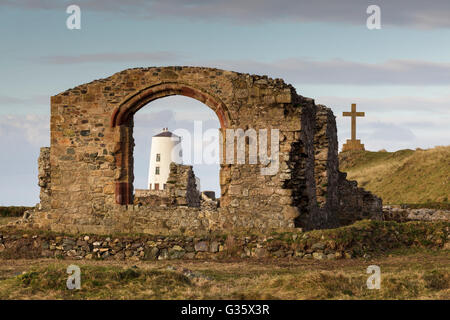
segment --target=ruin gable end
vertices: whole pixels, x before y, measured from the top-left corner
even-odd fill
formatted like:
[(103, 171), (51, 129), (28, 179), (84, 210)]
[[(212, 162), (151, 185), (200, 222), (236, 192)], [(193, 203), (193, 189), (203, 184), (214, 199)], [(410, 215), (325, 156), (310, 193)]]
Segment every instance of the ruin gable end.
[[(264, 230), (300, 227), (305, 229), (328, 228), (335, 227), (344, 221), (352, 221), (356, 211), (367, 212), (363, 207), (369, 204), (371, 216), (381, 215), (381, 202), (372, 201), (367, 192), (352, 193), (355, 187), (340, 176), (338, 170), (336, 125), (334, 115), (330, 109), (315, 104), (313, 100), (297, 94), (295, 89), (280, 79), (201, 67), (152, 67), (129, 69), (115, 74), (107, 78), (87, 83), (61, 93), (51, 98), (51, 147), (42, 149), (39, 164), (39, 178), (41, 189), (41, 204), (33, 216), (32, 222), (36, 227), (49, 228), (56, 231), (104, 233), (120, 232), (161, 233), (191, 232), (238, 228)], [(147, 205), (135, 204), (134, 194), (133, 149), (133, 115), (150, 102), (171, 95), (182, 95), (201, 101), (215, 112), (220, 122), (222, 132), (227, 129), (279, 129), (279, 170), (273, 175), (262, 175), (261, 170), (264, 166), (260, 164), (220, 164), (220, 207), (206, 213), (186, 184), (180, 192), (173, 183), (171, 205), (162, 205), (164, 201), (150, 201)], [(179, 168), (185, 182), (193, 180), (188, 169)], [(351, 205), (347, 204), (345, 196), (351, 198)], [(343, 204), (352, 209), (346, 213)]]

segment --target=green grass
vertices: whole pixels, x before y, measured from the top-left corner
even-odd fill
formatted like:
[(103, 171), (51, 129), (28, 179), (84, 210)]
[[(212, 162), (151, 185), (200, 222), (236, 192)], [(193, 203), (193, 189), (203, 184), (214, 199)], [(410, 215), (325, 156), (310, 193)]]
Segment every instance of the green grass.
[(81, 290), (67, 290), (66, 283), (69, 276), (66, 272), (67, 265), (51, 263), (42, 267), (33, 267), (28, 271), (18, 276), (0, 282), (2, 289), (0, 293), (0, 299), (10, 299), (12, 294), (17, 298), (31, 296), (47, 299), (118, 299), (133, 298), (132, 291), (140, 291), (146, 299), (175, 298), (186, 287), (191, 286), (190, 280), (182, 274), (168, 271), (154, 270), (143, 270), (135, 268), (124, 268), (117, 266), (99, 266), (81, 265), (81, 280), (82, 286)]
[(357, 181), (359, 186), (379, 196), (383, 199), (384, 204), (411, 204), (411, 206), (423, 207), (428, 204), (438, 208), (449, 208), (450, 186), (450, 146), (423, 150), (402, 150), (395, 152), (373, 152), (369, 151), (355, 152), (347, 152), (339, 154), (340, 162), (340, 170), (348, 173), (348, 179)]
[(405, 203), (401, 205), (404, 206), (404, 207), (412, 209), (417, 209), (424, 208), (433, 209), (450, 210), (450, 202), (426, 202), (424, 203), (417, 203), (411, 204)]
[[(0, 299), (205, 299), (441, 299), (446, 300), (450, 299), (450, 260), (448, 250), (403, 249), (383, 256), (366, 259), (357, 259), (326, 261), (282, 259), (257, 261), (251, 260), (227, 261), (168, 261), (134, 262), (138, 266), (131, 266), (131, 262), (107, 261), (72, 261), (56, 262), (52, 259), (36, 260), (16, 260), (0, 261)], [(70, 291), (66, 287), (67, 275), (66, 270), (71, 263), (81, 267), (81, 290)], [(369, 275), (366, 272), (368, 265), (378, 265), (381, 270), (381, 290), (369, 290), (365, 284)], [(181, 272), (186, 267), (202, 277), (188, 278)], [(170, 265), (173, 272), (166, 269)]]

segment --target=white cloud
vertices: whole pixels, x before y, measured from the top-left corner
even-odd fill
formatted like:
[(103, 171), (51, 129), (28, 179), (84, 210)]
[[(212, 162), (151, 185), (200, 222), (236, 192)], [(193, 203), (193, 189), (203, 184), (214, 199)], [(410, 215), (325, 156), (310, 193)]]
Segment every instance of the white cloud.
[(416, 138), (414, 134), (411, 129), (407, 128), (391, 123), (384, 123), (378, 122), (376, 123), (371, 123), (365, 127), (373, 130), (368, 137), (367, 136), (368, 141), (379, 142), (383, 142), (386, 144), (390, 144), (393, 139), (396, 142), (407, 142), (411, 143), (415, 142)]
[(0, 119), (0, 159), (1, 180), (0, 178), (0, 205), (35, 205), (39, 200), (39, 189), (37, 185), (37, 162), (40, 147), (49, 146), (49, 116), (35, 115), (2, 115)]
[(341, 59), (326, 60), (322, 61), (304, 58), (292, 58), (267, 62), (262, 62), (251, 60), (220, 60), (193, 64), (214, 67), (242, 72), (258, 74), (266, 74), (273, 78), (283, 78), (287, 83), (304, 84), (313, 84), (322, 85), (327, 84), (360, 86), (365, 85), (402, 85), (417, 86), (450, 85), (450, 62), (439, 63), (426, 61), (404, 60), (390, 60), (380, 63), (366, 63), (349, 61)]
[(41, 147), (39, 146), (49, 145), (49, 116), (45, 115), (36, 115), (31, 114), (27, 115), (6, 115), (0, 116), (0, 129), (2, 133), (1, 138), (4, 143), (6, 143), (8, 139), (12, 138), (14, 140), (23, 140), (27, 143), (35, 147)]

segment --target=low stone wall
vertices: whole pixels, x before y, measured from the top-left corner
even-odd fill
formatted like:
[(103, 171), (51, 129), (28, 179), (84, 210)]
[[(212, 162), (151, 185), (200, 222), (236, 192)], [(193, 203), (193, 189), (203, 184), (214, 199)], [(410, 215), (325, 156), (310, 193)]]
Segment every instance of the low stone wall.
[(445, 221), (450, 222), (450, 210), (433, 209), (429, 209), (425, 208), (418, 209), (402, 208), (399, 206), (383, 206), (383, 220), (390, 221), (404, 222), (411, 221)]
[(449, 234), (450, 224), (442, 222), (436, 223), (414, 222), (403, 224), (391, 222), (361, 221), (354, 225), (333, 230), (324, 230), (309, 232), (295, 232), (275, 233), (271, 235), (239, 234), (211, 234), (203, 236), (165, 236), (157, 235), (147, 236), (107, 235), (103, 236), (82, 234), (74, 236), (13, 229), (0, 230), (0, 258), (9, 259), (50, 257), (52, 258), (87, 259), (146, 260), (191, 259), (261, 258), (336, 259), (359, 257), (366, 257), (370, 254), (404, 246), (409, 247), (413, 246), (440, 249), (450, 249)]
[(135, 192), (135, 198), (140, 198), (152, 196), (158, 196), (160, 197), (165, 195), (163, 194), (167, 194), (166, 190), (159, 190), (141, 189), (136, 189)]
[(167, 190), (159, 190), (139, 189), (135, 189), (134, 202), (135, 205), (156, 206), (167, 206), (171, 203)]
[(275, 212), (272, 219), (268, 219), (256, 213), (251, 217), (230, 212), (225, 208), (217, 208), (217, 203), (213, 202), (197, 207), (178, 206), (174, 207), (143, 206), (137, 205), (122, 206), (118, 205), (104, 215), (94, 215), (88, 219), (75, 219), (70, 215), (59, 214), (57, 210), (53, 212), (34, 210), (26, 220), (17, 222), (25, 228), (35, 228), (59, 232), (84, 233), (102, 234), (121, 233), (135, 233), (164, 235), (177, 234), (186, 234), (190, 235), (207, 233), (213, 231), (235, 230), (246, 231), (257, 230), (267, 232), (273, 231), (278, 223), (279, 229), (294, 229), (287, 224), (282, 224), (279, 216)]

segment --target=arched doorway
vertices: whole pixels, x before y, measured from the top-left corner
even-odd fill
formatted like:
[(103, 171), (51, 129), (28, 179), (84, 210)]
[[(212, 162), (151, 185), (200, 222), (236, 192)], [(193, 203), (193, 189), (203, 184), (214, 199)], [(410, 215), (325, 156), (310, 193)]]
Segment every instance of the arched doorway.
[(121, 205), (132, 204), (133, 200), (134, 163), (133, 154), (134, 145), (133, 132), (134, 123), (133, 118), (136, 113), (147, 104), (158, 99), (170, 96), (179, 95), (189, 97), (197, 100), (209, 107), (215, 112), (220, 123), (220, 130), (223, 132), (228, 126), (230, 122), (230, 118), (228, 110), (224, 103), (217, 98), (195, 87), (180, 83), (165, 83), (146, 88), (133, 95), (118, 107), (113, 113), (111, 120), (111, 126), (117, 130), (118, 140), (118, 149), (114, 154), (119, 174), (116, 178), (115, 193), (116, 203)]
[[(136, 199), (150, 191), (156, 193), (166, 190), (166, 183), (168, 178), (170, 162), (174, 161), (180, 164), (192, 166), (196, 179), (196, 186), (199, 191), (212, 191), (220, 197), (219, 173), (220, 169), (219, 154), (219, 133), (220, 123), (215, 113), (209, 108), (197, 100), (183, 96), (178, 95), (161, 98), (152, 102), (139, 110), (134, 116), (134, 128), (133, 132), (134, 144), (133, 156), (134, 160), (134, 179), (133, 183), (134, 191), (134, 202), (137, 203)], [(181, 138), (181, 147), (182, 151), (175, 155), (176, 159), (172, 159), (172, 151), (178, 151), (177, 148), (169, 150), (175, 142), (170, 135), (175, 135), (175, 139)]]

